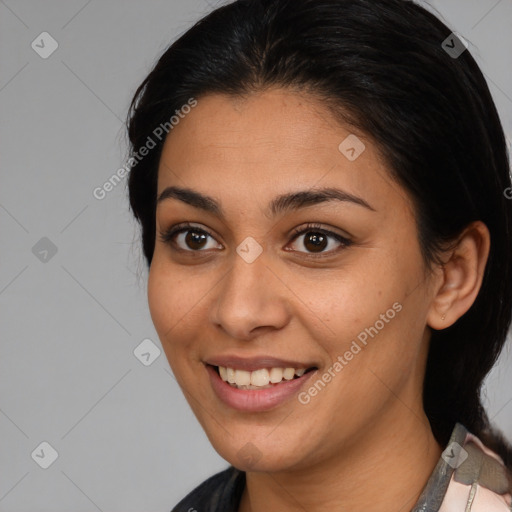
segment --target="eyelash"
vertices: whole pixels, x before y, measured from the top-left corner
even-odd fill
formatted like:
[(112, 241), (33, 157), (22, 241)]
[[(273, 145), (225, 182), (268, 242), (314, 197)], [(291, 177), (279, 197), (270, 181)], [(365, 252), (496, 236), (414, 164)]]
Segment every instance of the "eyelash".
[[(320, 257), (348, 247), (352, 244), (351, 240), (336, 233), (321, 227), (321, 225), (314, 223), (308, 223), (305, 227), (297, 228), (292, 232), (292, 241), (294, 241), (301, 235), (312, 232), (321, 234), (335, 239), (341, 244), (339, 248), (331, 251), (323, 251), (318, 253), (298, 251), (299, 252), (314, 257)], [(161, 232), (159, 238), (162, 243), (170, 245), (174, 243), (174, 238), (181, 233), (189, 231), (194, 231), (197, 233), (205, 234), (214, 239), (213, 235), (204, 229), (196, 227), (188, 223), (184, 223), (170, 228), (168, 230)], [(177, 250), (184, 252), (195, 253), (204, 252), (206, 251), (198, 250), (184, 249), (178, 248)]]

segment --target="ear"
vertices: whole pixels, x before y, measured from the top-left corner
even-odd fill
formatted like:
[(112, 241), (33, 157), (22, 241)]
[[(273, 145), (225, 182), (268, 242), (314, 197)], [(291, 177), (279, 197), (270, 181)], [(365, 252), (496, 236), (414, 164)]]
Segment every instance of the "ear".
[(474, 221), (463, 232), (458, 239), (457, 245), (448, 251), (440, 272), (438, 289), (432, 301), (427, 317), (427, 323), (432, 329), (440, 330), (452, 325), (470, 308), (477, 296), (481, 286), (490, 248), (490, 234), (486, 225), (480, 221)]

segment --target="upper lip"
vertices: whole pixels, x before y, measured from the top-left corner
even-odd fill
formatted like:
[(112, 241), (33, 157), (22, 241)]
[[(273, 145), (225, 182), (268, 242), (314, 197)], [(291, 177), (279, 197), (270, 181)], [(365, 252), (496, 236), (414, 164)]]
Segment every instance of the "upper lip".
[(257, 357), (247, 357), (243, 358), (238, 356), (233, 356), (227, 355), (223, 356), (213, 357), (203, 361), (207, 364), (214, 366), (220, 366), (228, 368), (245, 370), (248, 371), (253, 371), (265, 368), (281, 368), (308, 369), (316, 366), (315, 365), (291, 360), (286, 360), (264, 355)]

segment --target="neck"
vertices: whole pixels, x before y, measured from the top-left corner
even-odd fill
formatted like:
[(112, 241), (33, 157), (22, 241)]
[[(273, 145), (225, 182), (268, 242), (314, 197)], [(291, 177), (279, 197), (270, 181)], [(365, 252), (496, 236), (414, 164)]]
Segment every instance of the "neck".
[(246, 484), (238, 512), (265, 512), (269, 510), (279, 510), (283, 512), (317, 512), (350, 510), (354, 512), (373, 510), (371, 512), (410, 511), (417, 501), (441, 455), (442, 451), (434, 437), (425, 414), (414, 415), (401, 404), (402, 413), (397, 420), (396, 410), (387, 425), (385, 420), (377, 422), (362, 433), (352, 446), (335, 453), (331, 458), (305, 470), (270, 473), (246, 472)]

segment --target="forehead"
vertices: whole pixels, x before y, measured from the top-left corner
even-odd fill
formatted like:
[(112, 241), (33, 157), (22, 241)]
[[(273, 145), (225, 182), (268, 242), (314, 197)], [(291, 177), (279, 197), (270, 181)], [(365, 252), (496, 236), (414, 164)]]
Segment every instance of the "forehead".
[[(385, 162), (370, 138), (340, 123), (317, 97), (288, 90), (274, 89), (239, 98), (214, 93), (197, 99), (198, 105), (180, 121), (167, 136), (162, 153), (159, 168), (158, 193), (168, 186), (173, 184), (214, 191), (217, 196), (233, 191), (241, 195), (243, 187), (252, 196), (260, 194), (266, 195), (289, 192), (291, 188), (303, 189), (318, 186), (343, 186), (348, 192), (373, 198), (376, 204), (384, 202), (387, 192), (404, 194), (390, 178)], [(348, 158), (355, 153), (356, 159)]]
[(253, 147), (259, 156), (264, 148), (281, 149), (274, 157), (291, 148), (314, 152), (321, 145), (329, 148), (335, 140), (337, 130), (339, 138), (341, 128), (324, 105), (316, 97), (282, 89), (273, 89), (268, 91), (253, 93), (243, 98), (217, 94), (211, 94), (200, 98), (196, 107), (172, 131), (167, 139), (166, 143), (181, 142), (184, 137), (193, 137), (197, 148), (202, 149), (207, 145), (211, 149), (217, 148), (223, 150), (242, 148), (249, 155)]

